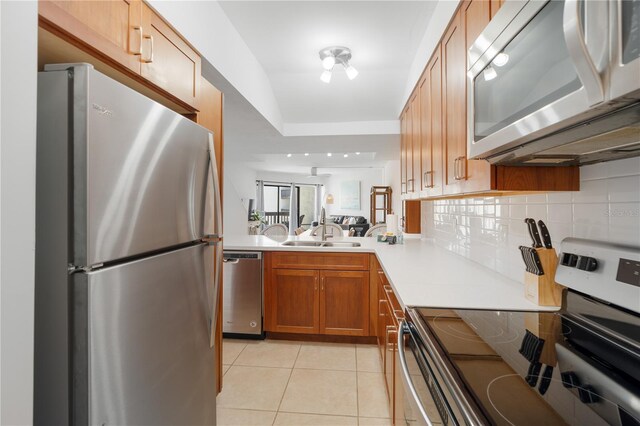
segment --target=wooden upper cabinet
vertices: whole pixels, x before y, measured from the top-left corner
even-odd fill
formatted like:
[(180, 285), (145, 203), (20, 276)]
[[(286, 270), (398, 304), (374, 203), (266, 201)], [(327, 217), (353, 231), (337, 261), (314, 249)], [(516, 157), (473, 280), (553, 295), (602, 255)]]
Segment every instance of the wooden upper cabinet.
[(141, 75), (159, 87), (172, 94), (184, 102), (197, 108), (197, 101), (201, 77), (201, 60), (199, 55), (165, 22), (147, 5), (143, 3), (142, 8), (142, 17), (143, 39), (141, 57)]
[(140, 47), (142, 42), (141, 19), (142, 2), (137, 0), (88, 1), (78, 0), (72, 1), (42, 0), (38, 2), (39, 16), (50, 29), (54, 28), (65, 35), (72, 36), (75, 42), (90, 50), (102, 59), (114, 61), (136, 73), (140, 73)]
[(445, 34), (442, 44), (443, 72), (443, 135), (444, 139), (443, 162), (444, 171), (443, 194), (458, 194), (463, 192), (462, 182), (465, 178), (466, 168), (463, 164), (466, 160), (466, 59), (463, 17), (464, 9), (460, 8), (457, 12)]
[(443, 175), (443, 163), (442, 159), (443, 151), (442, 124), (442, 63), (440, 51), (440, 47), (438, 46), (429, 62), (420, 86), (420, 96), (422, 136), (423, 140), (422, 151), (422, 186), (428, 197), (438, 196), (442, 195)]
[(336, 335), (367, 336), (369, 332), (369, 271), (320, 271), (320, 333)]
[(405, 194), (407, 191), (407, 170), (406, 166), (407, 160), (406, 150), (407, 144), (407, 113), (405, 109), (401, 115), (400, 121), (401, 127), (401, 133), (400, 160), (401, 187), (401, 194)]
[(319, 293), (319, 272), (314, 270), (301, 270), (271, 269), (265, 288), (265, 330), (274, 332), (295, 333), (316, 334), (320, 331), (319, 310), (320, 306)]
[(419, 93), (416, 91), (412, 101), (412, 155), (413, 165), (412, 169), (413, 173), (411, 184), (411, 192), (419, 192), (421, 188), (421, 159), (422, 137), (422, 133), (420, 119), (420, 100)]
[(504, 0), (490, 0), (491, 18), (492, 19), (500, 8), (504, 2)]
[(406, 128), (407, 135), (405, 139), (406, 173), (406, 193), (413, 193), (415, 186), (414, 182), (413, 159), (414, 131), (414, 104), (415, 94), (413, 94), (409, 102), (409, 106), (406, 113), (406, 122), (407, 130)]

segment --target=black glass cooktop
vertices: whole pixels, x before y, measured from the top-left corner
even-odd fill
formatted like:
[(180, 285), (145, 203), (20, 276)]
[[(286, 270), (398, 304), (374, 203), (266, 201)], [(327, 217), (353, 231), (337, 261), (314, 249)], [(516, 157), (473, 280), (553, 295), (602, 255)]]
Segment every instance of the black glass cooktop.
[[(584, 425), (640, 425), (640, 352), (635, 345), (640, 337), (640, 320), (637, 315), (605, 309), (593, 311), (591, 305), (576, 298), (576, 316), (566, 312), (533, 312), (416, 308), (425, 329), (441, 351), (449, 369), (453, 371), (457, 382), (465, 389), (490, 423), (501, 425), (544, 425), (561, 424)], [(603, 323), (614, 324), (612, 328), (604, 327)]]

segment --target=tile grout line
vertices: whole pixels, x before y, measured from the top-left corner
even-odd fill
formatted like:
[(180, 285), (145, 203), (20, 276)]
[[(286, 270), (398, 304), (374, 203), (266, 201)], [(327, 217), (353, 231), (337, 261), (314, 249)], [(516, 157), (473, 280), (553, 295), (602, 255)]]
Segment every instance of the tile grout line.
[(276, 410), (276, 414), (273, 421), (272, 425), (274, 425), (280, 411), (280, 408), (289, 385), (290, 381), (292, 375), (298, 358), (302, 347), (302, 345), (299, 345), (296, 357), (290, 370), (290, 373), (282, 395), (280, 401)]

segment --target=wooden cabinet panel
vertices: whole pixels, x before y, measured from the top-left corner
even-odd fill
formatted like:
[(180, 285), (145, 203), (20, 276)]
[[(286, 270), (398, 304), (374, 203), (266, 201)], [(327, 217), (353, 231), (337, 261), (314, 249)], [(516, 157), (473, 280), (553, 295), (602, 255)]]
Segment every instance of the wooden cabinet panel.
[(461, 163), (466, 159), (466, 75), (465, 67), (466, 63), (464, 31), (462, 24), (462, 10), (458, 10), (444, 37), (442, 44), (443, 74), (443, 125), (444, 149), (443, 153), (444, 167), (444, 173), (443, 194), (450, 194), (462, 193), (462, 183), (464, 172), (460, 170)]
[(401, 194), (405, 194), (407, 191), (407, 137), (408, 139), (407, 130), (407, 111), (405, 110), (402, 114), (400, 119), (401, 123), (401, 139), (400, 156), (401, 190)]
[(503, 4), (504, 0), (490, 0), (491, 18), (492, 19)]
[(271, 268), (302, 269), (320, 269), (324, 270), (328, 269), (349, 271), (354, 270), (369, 270), (369, 264), (368, 253), (322, 253), (322, 254), (310, 252), (272, 252), (271, 259)]
[(142, 4), (140, 0), (86, 1), (82, 0), (45, 0), (38, 2), (39, 16), (45, 21), (65, 33), (72, 36), (86, 47), (123, 65), (136, 73), (140, 73), (140, 46), (142, 41), (141, 22), (141, 8)]
[(312, 270), (292, 270), (272, 269), (265, 284), (265, 330), (276, 332), (317, 334), (319, 330), (319, 295), (318, 282), (319, 278), (318, 271)]
[(422, 132), (420, 120), (420, 98), (417, 92), (411, 101), (412, 119), (411, 117), (412, 127), (411, 135), (412, 133), (412, 175), (410, 185), (409, 187), (411, 192), (418, 192), (421, 188), (421, 158), (422, 136)]
[(403, 202), (404, 216), (404, 232), (411, 234), (421, 234), (421, 200), (406, 200)]
[(142, 18), (144, 35), (141, 57), (142, 62), (141, 69), (142, 76), (191, 106), (197, 107), (197, 98), (200, 84), (201, 68), (201, 60), (199, 55), (166, 23), (147, 5), (143, 3)]
[(439, 45), (427, 66), (421, 92), (421, 121), (423, 125), (424, 141), (422, 157), (423, 161), (423, 185), (429, 197), (442, 195), (443, 188), (443, 160), (442, 113), (442, 64)]
[(413, 158), (415, 138), (414, 131), (414, 105), (415, 95), (413, 95), (409, 102), (409, 106), (406, 115), (407, 134), (405, 139), (406, 163), (406, 193), (412, 193), (415, 187), (414, 180)]
[(320, 271), (320, 333), (325, 334), (364, 336), (368, 335), (369, 329), (369, 272), (357, 271)]

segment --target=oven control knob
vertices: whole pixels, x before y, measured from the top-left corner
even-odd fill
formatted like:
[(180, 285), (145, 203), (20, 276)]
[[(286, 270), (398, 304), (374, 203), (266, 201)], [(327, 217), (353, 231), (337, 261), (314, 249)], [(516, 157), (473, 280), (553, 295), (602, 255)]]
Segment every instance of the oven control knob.
[(562, 372), (561, 375), (562, 383), (564, 387), (569, 389), (574, 388), (579, 386), (579, 381), (577, 375), (573, 372)]
[(578, 269), (590, 272), (596, 270), (598, 266), (597, 260), (594, 258), (586, 256), (581, 256), (578, 258), (577, 267)]
[(597, 393), (593, 387), (589, 385), (586, 385), (578, 388), (579, 397), (580, 401), (586, 404), (591, 403), (595, 403), (599, 401), (599, 397)]
[(561, 260), (561, 264), (565, 266), (571, 267), (575, 267), (577, 263), (578, 259), (578, 256), (572, 253), (562, 253)]

